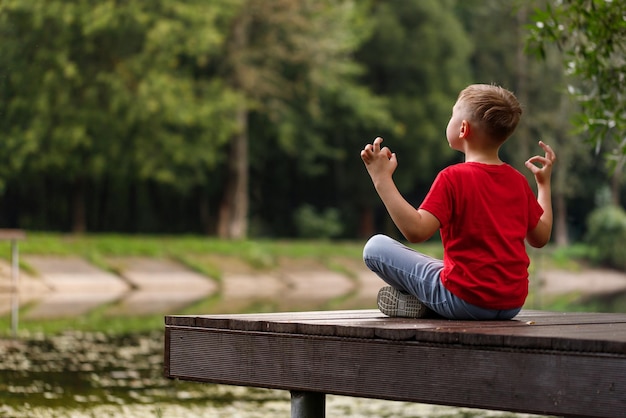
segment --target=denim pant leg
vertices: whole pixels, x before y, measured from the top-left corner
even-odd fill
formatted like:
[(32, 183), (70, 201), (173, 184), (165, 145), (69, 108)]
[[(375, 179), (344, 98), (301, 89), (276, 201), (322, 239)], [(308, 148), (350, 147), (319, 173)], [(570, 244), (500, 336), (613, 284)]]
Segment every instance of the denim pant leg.
[(495, 310), (485, 309), (468, 303), (453, 294), (444, 287), (440, 279), (440, 274), (443, 268), (443, 262), (439, 260), (420, 253), (385, 235), (374, 235), (366, 244), (363, 251), (364, 264), (384, 281), (395, 288), (415, 296), (426, 306), (440, 315), (452, 319), (476, 319), (480, 320), (495, 319), (510, 319), (519, 313), (521, 308), (509, 310)]
[(374, 272), (389, 285), (404, 292), (414, 295), (424, 304), (436, 312), (441, 311), (440, 306), (444, 303), (438, 290), (439, 277), (443, 267), (442, 261), (418, 252), (385, 235), (376, 235), (369, 239), (364, 248), (363, 253), (364, 261), (368, 268)]

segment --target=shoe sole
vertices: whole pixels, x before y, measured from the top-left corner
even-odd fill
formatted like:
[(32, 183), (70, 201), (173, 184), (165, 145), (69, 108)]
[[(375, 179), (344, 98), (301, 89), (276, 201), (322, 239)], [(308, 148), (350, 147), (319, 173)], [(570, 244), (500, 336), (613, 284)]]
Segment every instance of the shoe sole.
[(415, 296), (401, 293), (400, 291), (390, 286), (380, 288), (377, 299), (378, 308), (381, 312), (390, 317), (423, 318), (428, 312), (428, 308), (421, 303)]

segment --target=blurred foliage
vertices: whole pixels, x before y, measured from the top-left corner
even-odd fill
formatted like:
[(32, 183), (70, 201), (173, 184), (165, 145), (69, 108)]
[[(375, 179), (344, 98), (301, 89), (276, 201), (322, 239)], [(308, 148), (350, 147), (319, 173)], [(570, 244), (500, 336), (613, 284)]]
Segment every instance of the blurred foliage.
[[(294, 164), (293, 170), (301, 181), (330, 175), (328, 166), (346, 157), (344, 142), (334, 140), (341, 131), (344, 123), (365, 127), (385, 126), (392, 123), (386, 102), (372, 94), (369, 89), (358, 82), (362, 67), (352, 56), (370, 33), (368, 26), (368, 2), (349, 0), (337, 1), (265, 0), (248, 0), (231, 24), (220, 74), (234, 90), (247, 98), (238, 111), (238, 131), (231, 139), (228, 150), (228, 159), (221, 169), (224, 174), (217, 223), (217, 235), (224, 238), (242, 238), (246, 236), (249, 210), (250, 188), (256, 189), (255, 179), (261, 178), (273, 188), (262, 193), (281, 200), (279, 185), (291, 189), (300, 187), (280, 173), (274, 182), (268, 182), (273, 173), (268, 173), (267, 166)], [(259, 167), (263, 176), (250, 178), (251, 171)], [(284, 219), (286, 205), (277, 209)], [(268, 230), (275, 230), (276, 225), (263, 225)], [(288, 223), (291, 233), (295, 230), (293, 223)]]
[(41, 175), (60, 176), (71, 181), (82, 178), (96, 180), (108, 175), (128, 179), (152, 180), (185, 189), (207, 180), (207, 170), (219, 161), (218, 149), (228, 138), (234, 127), (232, 117), (238, 97), (217, 79), (207, 76), (210, 63), (219, 55), (223, 40), (219, 22), (233, 13), (234, 2), (218, 1), (209, 6), (203, 1), (169, 2), (130, 2), (102, 1), (94, 5), (86, 1), (46, 0), (27, 2), (8, 0), (0, 6), (0, 29), (4, 34), (0, 54), (5, 71), (2, 88), (0, 154), (3, 180)]
[(626, 271), (626, 228), (626, 212), (623, 208), (612, 205), (607, 205), (594, 210), (589, 216), (586, 240), (593, 249), (592, 257), (594, 261), (604, 265)]
[[(224, 198), (233, 189), (233, 164), (250, 179), (243, 186), (248, 202), (249, 231), (252, 237), (283, 238), (301, 235), (296, 208), (311, 206), (319, 212), (338, 210), (339, 238), (364, 238), (376, 232), (395, 233), (358, 157), (363, 145), (380, 135), (398, 156), (399, 166), (394, 178), (409, 202), (418, 205), (439, 169), (463, 158), (449, 149), (443, 132), (459, 90), (471, 82), (498, 83), (517, 92), (525, 105), (524, 118), (514, 140), (503, 148), (503, 158), (524, 170), (519, 164), (537, 151), (537, 138), (556, 145), (559, 162), (554, 174), (555, 216), (564, 220), (563, 230), (577, 237), (584, 233), (586, 215), (596, 206), (589, 192), (605, 184), (608, 168), (598, 163), (568, 123), (578, 106), (565, 95), (566, 75), (555, 51), (544, 47), (546, 61), (537, 61), (522, 51), (532, 13), (525, 2), (430, 0), (280, 0), (269, 2), (260, 0), (100, 1), (96, 3), (77, 0), (0, 1), (0, 205), (0, 226), (34, 230), (216, 235), (221, 213), (233, 203)], [(609, 36), (614, 46), (600, 48), (596, 64), (584, 74), (602, 71), (605, 63), (617, 63), (621, 32), (618, 24), (609, 35), (596, 26), (589, 36)], [(621, 92), (620, 84), (610, 85), (608, 76), (598, 100)], [(622, 1), (598, 8), (597, 18), (609, 18)], [(235, 138), (243, 139), (248, 154), (231, 154)], [(624, 195), (623, 184), (614, 183), (613, 196)], [(554, 7), (550, 16), (568, 18)], [(624, 132), (616, 125), (608, 133)], [(580, 2), (562, 2), (564, 8)], [(582, 90), (588, 84), (571, 84)]]
[(327, 208), (322, 212), (315, 211), (315, 208), (309, 205), (304, 205), (297, 209), (294, 214), (296, 218), (295, 222), (299, 232), (300, 237), (309, 239), (316, 238), (327, 239), (339, 236), (342, 232), (342, 227), (339, 216), (339, 211), (334, 208)]
[(626, 159), (626, 95), (622, 92), (626, 81), (626, 18), (626, 2), (622, 0), (615, 1), (601, 0), (578, 0), (558, 1), (546, 0), (538, 2), (539, 6), (532, 17), (534, 23), (529, 26), (529, 44), (532, 50), (545, 57), (547, 50), (556, 45), (561, 53), (564, 71), (571, 77), (566, 91), (572, 96), (581, 107), (571, 117), (579, 132), (587, 137), (594, 145), (596, 153), (604, 152), (613, 174), (613, 204), (619, 204), (620, 185), (623, 181)]
[(457, 94), (471, 81), (469, 59), (475, 47), (462, 24), (454, 13), (455, 1), (413, 1), (394, 0), (375, 2), (372, 11), (373, 34), (358, 52), (357, 59), (364, 64), (367, 70), (363, 77), (364, 82), (378, 94), (388, 98), (391, 112), (396, 122), (392, 129), (382, 127), (361, 138), (361, 147), (379, 135), (386, 139), (385, 144), (398, 154), (399, 167), (394, 176), (400, 190), (407, 193), (424, 194), (438, 170), (454, 159), (455, 154), (449, 147), (444, 134)]

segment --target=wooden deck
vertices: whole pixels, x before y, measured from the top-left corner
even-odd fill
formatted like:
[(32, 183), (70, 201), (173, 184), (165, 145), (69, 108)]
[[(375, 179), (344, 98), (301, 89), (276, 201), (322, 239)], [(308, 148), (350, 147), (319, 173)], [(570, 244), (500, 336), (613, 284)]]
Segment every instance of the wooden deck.
[(441, 319), (410, 319), (388, 318), (376, 310), (358, 310), (256, 314), (189, 316), (166, 316), (164, 371), (166, 378), (288, 390), (293, 393), (330, 394), (562, 416), (626, 417), (626, 314), (566, 313), (524, 311), (512, 321), (453, 321)]

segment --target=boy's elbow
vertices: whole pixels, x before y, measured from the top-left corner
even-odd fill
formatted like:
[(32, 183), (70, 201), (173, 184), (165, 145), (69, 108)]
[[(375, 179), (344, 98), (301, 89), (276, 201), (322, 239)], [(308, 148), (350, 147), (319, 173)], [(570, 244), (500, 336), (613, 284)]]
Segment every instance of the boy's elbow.
[(417, 243), (419, 242), (416, 237), (415, 234), (405, 231), (402, 231), (402, 234), (409, 243)]
[(428, 235), (422, 232), (418, 231), (408, 231), (402, 234), (405, 236), (405, 237), (409, 242), (414, 244), (423, 242), (429, 239), (432, 234)]
[(528, 244), (534, 248), (543, 248), (549, 241), (550, 240), (541, 241), (530, 239), (527, 238), (527, 242), (530, 243)]
[(549, 232), (547, 233), (531, 233), (527, 235), (526, 239), (530, 246), (534, 247), (535, 248), (541, 248), (545, 246), (549, 243), (551, 234)]
[(535, 248), (541, 248), (548, 244), (551, 237), (552, 227), (551, 223), (542, 222), (541, 219), (537, 226), (531, 231), (527, 233), (526, 239), (529, 244), (530, 245)]
[(413, 244), (420, 243), (424, 241), (426, 241), (420, 237), (410, 236), (412, 235), (407, 236), (405, 235), (406, 240)]
[(426, 241), (431, 238), (440, 227), (438, 219), (428, 212), (419, 208), (418, 213), (420, 216), (418, 221), (413, 224), (408, 228), (405, 228), (402, 232), (406, 239), (411, 243), (420, 243)]

